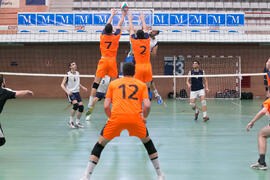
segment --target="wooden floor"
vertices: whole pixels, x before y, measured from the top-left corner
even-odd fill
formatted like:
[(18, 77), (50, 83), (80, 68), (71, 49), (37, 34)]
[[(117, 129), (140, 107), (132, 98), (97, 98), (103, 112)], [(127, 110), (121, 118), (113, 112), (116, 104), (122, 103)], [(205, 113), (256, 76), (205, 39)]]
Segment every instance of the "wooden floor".
[[(208, 114), (211, 119), (208, 123), (203, 123), (201, 113), (199, 121), (194, 121), (192, 112), (187, 101), (173, 100), (167, 102), (167, 107), (152, 102), (151, 113), (147, 124), (150, 135), (159, 153), (161, 167), (166, 176), (166, 180), (270, 180), (270, 171), (257, 171), (249, 168), (250, 164), (256, 162), (258, 158), (257, 147), (257, 133), (264, 126), (269, 123), (266, 117), (257, 122), (251, 132), (247, 133), (245, 129), (246, 125), (260, 108), (260, 100), (249, 101), (215, 100), (207, 100)], [(86, 128), (72, 130), (67, 126), (69, 111), (63, 111), (68, 101), (61, 99), (35, 99), (31, 100), (25, 99), (18, 99), (9, 101), (0, 117), (2, 126), (6, 135), (7, 143), (0, 148), (0, 180), (79, 180), (86, 166), (92, 148), (96, 142), (100, 131), (106, 122), (106, 118), (101, 103), (98, 104), (94, 112), (91, 122), (82, 121)], [(104, 149), (100, 161), (93, 174), (93, 180), (153, 180), (157, 179), (155, 172), (144, 148), (140, 141), (134, 137), (127, 137), (128, 133), (124, 131), (121, 137), (115, 139)], [(269, 150), (266, 156), (266, 162), (270, 165)]]

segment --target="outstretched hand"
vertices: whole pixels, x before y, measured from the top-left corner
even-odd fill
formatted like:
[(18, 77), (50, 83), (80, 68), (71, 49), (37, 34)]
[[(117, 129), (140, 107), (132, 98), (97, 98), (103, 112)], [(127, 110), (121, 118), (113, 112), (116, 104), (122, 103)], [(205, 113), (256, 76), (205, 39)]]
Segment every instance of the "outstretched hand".
[(33, 96), (34, 94), (32, 91), (28, 90), (26, 90), (27, 94)]
[(252, 121), (249, 123), (248, 124), (246, 127), (246, 130), (249, 131), (249, 129), (253, 127), (254, 126), (254, 122)]
[(113, 16), (117, 14), (117, 10), (115, 9), (113, 9), (111, 13)]

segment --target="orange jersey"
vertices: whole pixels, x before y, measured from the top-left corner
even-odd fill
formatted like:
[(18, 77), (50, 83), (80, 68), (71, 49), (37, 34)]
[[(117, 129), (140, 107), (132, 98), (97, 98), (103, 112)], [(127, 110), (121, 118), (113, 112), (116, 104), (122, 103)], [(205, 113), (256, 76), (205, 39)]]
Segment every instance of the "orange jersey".
[(142, 100), (148, 98), (148, 94), (147, 87), (143, 82), (132, 77), (125, 77), (115, 80), (110, 83), (107, 91), (106, 98), (111, 98), (112, 100), (112, 106), (111, 115), (113, 116), (117, 114), (120, 115), (136, 115), (140, 116), (140, 115), (142, 111)]
[(270, 114), (270, 98), (267, 99), (267, 100), (263, 102), (263, 107), (267, 109), (269, 114)]
[(119, 47), (119, 40), (121, 35), (121, 31), (118, 35), (110, 34), (112, 35), (105, 34), (101, 34), (100, 37), (100, 46), (101, 56), (105, 58), (114, 58), (116, 59), (118, 47)]
[(150, 38), (144, 39), (135, 39), (131, 37), (130, 36), (133, 52), (136, 64), (141, 64), (150, 63)]
[(267, 77), (267, 82), (269, 88), (270, 85), (270, 79), (269, 75), (270, 77), (270, 72), (268, 70), (266, 77)]

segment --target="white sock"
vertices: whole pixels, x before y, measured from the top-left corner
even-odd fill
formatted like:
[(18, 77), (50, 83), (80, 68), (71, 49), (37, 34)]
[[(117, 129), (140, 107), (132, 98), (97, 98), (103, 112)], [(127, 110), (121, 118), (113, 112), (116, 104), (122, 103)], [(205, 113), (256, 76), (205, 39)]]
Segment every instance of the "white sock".
[(203, 117), (206, 117), (207, 116), (207, 112), (203, 112)]
[(94, 97), (92, 96), (90, 96), (88, 106), (88, 108), (91, 108), (93, 103)]
[(152, 91), (154, 92), (155, 97), (158, 97), (159, 95), (157, 90)]
[(70, 123), (73, 122), (73, 118), (74, 117), (70, 116), (70, 122), (69, 120)]
[(85, 171), (85, 176), (89, 178), (93, 172), (94, 169), (97, 163), (93, 162), (94, 161), (89, 161), (87, 167)]
[(198, 113), (199, 111), (199, 109), (197, 107), (195, 110), (195, 113)]
[(76, 118), (76, 124), (80, 123), (79, 122), (79, 119)]
[(161, 176), (162, 174), (160, 167), (160, 166), (159, 162), (158, 157), (157, 158), (151, 159), (151, 161), (155, 169), (158, 176)]

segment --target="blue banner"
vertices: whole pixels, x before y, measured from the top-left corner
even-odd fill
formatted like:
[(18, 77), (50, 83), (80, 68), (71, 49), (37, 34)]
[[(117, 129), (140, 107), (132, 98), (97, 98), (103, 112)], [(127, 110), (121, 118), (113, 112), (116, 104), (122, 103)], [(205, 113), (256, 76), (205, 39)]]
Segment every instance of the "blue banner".
[[(156, 13), (152, 14), (145, 14), (145, 21), (148, 26), (244, 26), (244, 14), (202, 14), (194, 13)], [(94, 12), (92, 13), (30, 13), (18, 13), (18, 25), (46, 26), (53, 26), (51, 25), (60, 26), (70, 25), (79, 26), (83, 25), (88, 26), (102, 26), (106, 24), (110, 16), (110, 13), (100, 13)], [(139, 14), (135, 13), (133, 16), (133, 25), (138, 26), (142, 24), (139, 18)], [(112, 23), (113, 25), (117, 25), (121, 17), (120, 13), (119, 15), (114, 16)], [(124, 23), (124, 25), (128, 25), (128, 20), (126, 16)]]
[(18, 25), (34, 25), (32, 26), (38, 25), (36, 20), (37, 14), (18, 14)]
[(37, 26), (43, 26), (54, 25), (55, 23), (54, 24), (55, 20), (55, 14), (37, 14)]
[(207, 14), (189, 14), (189, 25), (192, 26), (206, 26), (207, 24)]
[(227, 14), (226, 17), (227, 22), (227, 26), (238, 26), (241, 25), (239, 24), (244, 25), (244, 15), (242, 14)]
[(225, 26), (226, 24), (226, 15), (224, 14), (208, 14), (208, 25), (211, 26)]
[(170, 25), (173, 26), (187, 26), (188, 24), (188, 14), (170, 14)]

